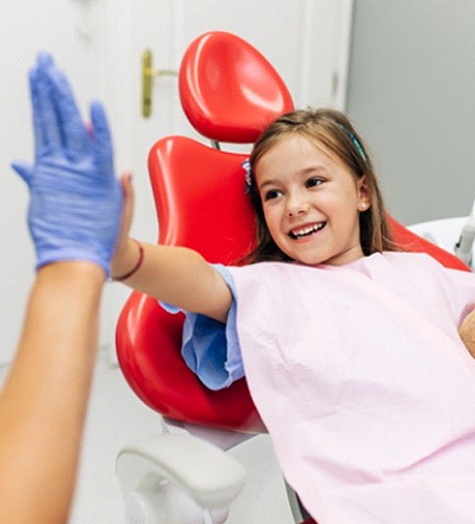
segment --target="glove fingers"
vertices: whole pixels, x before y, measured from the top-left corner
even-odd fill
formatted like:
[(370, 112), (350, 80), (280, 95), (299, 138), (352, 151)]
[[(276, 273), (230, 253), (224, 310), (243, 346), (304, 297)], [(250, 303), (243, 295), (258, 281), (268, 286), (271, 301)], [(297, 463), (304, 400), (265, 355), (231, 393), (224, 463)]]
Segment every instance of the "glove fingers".
[(38, 53), (37, 58), (37, 63), (40, 67), (44, 68), (48, 68), (54, 65), (54, 62), (52, 56), (48, 53), (43, 51)]
[(93, 151), (96, 165), (98, 168), (99, 172), (104, 173), (110, 180), (115, 179), (113, 160), (112, 140), (106, 115), (103, 106), (98, 102), (92, 102), (90, 111), (93, 137)]
[(33, 166), (27, 162), (19, 161), (13, 161), (11, 166), (20, 177), (29, 185), (31, 181), (33, 172)]
[(43, 127), (43, 121), (41, 117), (42, 112), (38, 89), (38, 73), (36, 68), (32, 68), (29, 73), (30, 97), (31, 98), (33, 121), (33, 127), (35, 143), (35, 147), (37, 152), (45, 147), (46, 143), (46, 139)]
[(49, 151), (59, 151), (61, 148), (61, 136), (60, 127), (51, 95), (51, 90), (49, 84), (47, 75), (49, 70), (52, 66), (52, 61), (47, 59), (49, 55), (43, 54), (38, 57), (37, 66), (32, 71), (30, 75), (30, 87), (33, 104), (35, 139), (37, 139), (36, 150), (37, 157), (39, 157), (45, 149)]
[(50, 67), (47, 72), (51, 90), (51, 96), (57, 112), (57, 117), (66, 155), (70, 159), (75, 160), (81, 157), (84, 153), (88, 151), (90, 139), (85, 125), (82, 119), (70, 85), (65, 76), (60, 70), (55, 67)]

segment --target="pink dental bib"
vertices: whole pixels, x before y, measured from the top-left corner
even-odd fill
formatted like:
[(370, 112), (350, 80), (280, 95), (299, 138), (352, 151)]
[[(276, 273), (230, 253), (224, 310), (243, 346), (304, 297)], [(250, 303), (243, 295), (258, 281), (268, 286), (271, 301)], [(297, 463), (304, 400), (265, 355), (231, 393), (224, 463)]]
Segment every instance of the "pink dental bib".
[(324, 266), (313, 268), (291, 264), (265, 263), (239, 268), (228, 268), (235, 282), (237, 305), (237, 329), (247, 378), (254, 401), (273, 439), (277, 456), (288, 481), (297, 492), (306, 508), (320, 524), (443, 523), (475, 523), (475, 363), (458, 336), (458, 325), (475, 304), (475, 276), (470, 273), (445, 269), (427, 255), (402, 253), (374, 254), (344, 267)]

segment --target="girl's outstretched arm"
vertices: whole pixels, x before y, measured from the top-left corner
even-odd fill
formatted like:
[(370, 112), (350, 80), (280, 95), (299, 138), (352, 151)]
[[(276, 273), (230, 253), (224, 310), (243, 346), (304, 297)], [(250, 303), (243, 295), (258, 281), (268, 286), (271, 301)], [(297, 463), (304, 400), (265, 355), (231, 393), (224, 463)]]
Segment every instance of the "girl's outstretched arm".
[[(225, 321), (232, 301), (231, 293), (227, 285), (219, 273), (197, 252), (188, 248), (165, 246), (150, 244), (141, 244), (143, 248), (143, 260), (137, 271), (123, 281), (127, 285), (134, 289), (154, 297), (162, 301), (189, 311), (204, 314), (220, 321)], [(133, 190), (130, 177), (123, 177), (124, 204), (120, 239), (111, 266), (112, 278), (128, 274), (137, 264), (141, 256), (139, 244), (128, 236), (133, 210)]]

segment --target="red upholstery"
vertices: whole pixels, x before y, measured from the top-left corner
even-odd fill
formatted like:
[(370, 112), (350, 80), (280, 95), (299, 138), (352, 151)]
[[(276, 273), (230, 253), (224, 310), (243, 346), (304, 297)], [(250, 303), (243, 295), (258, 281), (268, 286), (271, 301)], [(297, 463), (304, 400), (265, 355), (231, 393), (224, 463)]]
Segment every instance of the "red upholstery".
[[(197, 249), (211, 262), (232, 263), (244, 255), (251, 247), (254, 233), (254, 218), (245, 190), (244, 172), (241, 165), (246, 155), (217, 151), (185, 137), (170, 137), (159, 141), (152, 148), (149, 158), (149, 168), (160, 228), (159, 243), (167, 245), (179, 245)], [(119, 362), (126, 378), (137, 395), (152, 408), (173, 419), (227, 429), (239, 429), (249, 431), (262, 431), (263, 427), (250, 398), (245, 379), (222, 391), (213, 392), (204, 387), (193, 373), (189, 371), (180, 355), (182, 315), (169, 315), (154, 300), (138, 293), (133, 293), (121, 314), (118, 322), (116, 339)]]
[(246, 41), (232, 34), (224, 32), (209, 32), (200, 36), (188, 47), (181, 64), (179, 78), (180, 99), (186, 115), (197, 131), (206, 137), (219, 142), (246, 143), (254, 142), (264, 127), (278, 116), (293, 109), (292, 97), (282, 79), (265, 57)]
[(399, 223), (392, 217), (388, 217), (392, 234), (398, 245), (400, 250), (411, 252), (423, 252), (427, 253), (437, 260), (446, 267), (468, 271), (471, 269), (457, 257), (434, 244), (427, 241), (418, 235), (414, 233)]
[[(254, 220), (245, 191), (242, 163), (244, 155), (221, 152), (182, 137), (170, 137), (156, 143), (150, 153), (149, 168), (160, 228), (160, 244), (181, 245), (197, 249), (211, 262), (233, 263), (250, 249), (254, 236)], [(254, 408), (244, 379), (222, 392), (212, 392), (206, 389), (186, 367), (180, 355), (182, 315), (168, 315), (154, 300), (133, 292), (120, 316), (116, 333), (118, 358), (125, 376), (133, 389), (146, 404), (163, 414), (177, 420), (223, 428), (253, 431), (264, 429)], [(293, 103), (288, 89), (271, 64), (252, 46), (237, 36), (223, 32), (211, 32), (198, 37), (185, 52), (180, 69), (179, 82), (180, 97), (184, 111), (197, 131), (211, 140), (239, 143), (253, 142), (266, 124), (281, 114), (293, 110)]]

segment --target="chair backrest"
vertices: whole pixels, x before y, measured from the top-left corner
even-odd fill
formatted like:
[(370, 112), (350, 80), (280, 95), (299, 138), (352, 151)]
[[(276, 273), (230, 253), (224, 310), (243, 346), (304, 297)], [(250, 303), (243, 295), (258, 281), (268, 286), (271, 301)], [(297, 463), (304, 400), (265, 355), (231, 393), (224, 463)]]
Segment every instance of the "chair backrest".
[[(152, 148), (149, 158), (149, 169), (160, 227), (159, 244), (178, 245), (198, 249), (210, 262), (233, 263), (244, 255), (252, 245), (254, 226), (253, 214), (245, 194), (244, 172), (241, 165), (246, 155), (219, 151), (184, 137), (170, 137), (158, 141)], [(248, 431), (262, 431), (263, 427), (251, 400), (245, 380), (241, 380), (225, 390), (215, 392), (208, 390), (186, 366), (180, 354), (183, 316), (166, 313), (155, 300), (138, 293), (133, 293), (120, 316), (117, 329), (117, 346), (119, 362), (128, 382), (140, 398), (151, 407), (170, 418), (188, 423), (209, 425), (220, 429), (238, 429)]]
[(292, 98), (285, 84), (275, 69), (261, 53), (242, 38), (228, 32), (216, 31), (205, 33), (194, 40), (186, 50), (180, 67), (179, 78), (179, 92), (183, 109), (190, 122), (199, 133), (213, 141), (236, 143), (253, 143), (264, 127), (278, 116), (293, 109)]
[[(200, 251), (210, 262), (234, 263), (248, 252), (254, 240), (254, 218), (245, 190), (244, 172), (241, 166), (247, 155), (225, 152), (211, 148), (188, 138), (175, 136), (160, 140), (152, 147), (149, 157), (149, 170), (159, 224), (159, 244), (186, 246)], [(180, 355), (183, 315), (169, 315), (154, 300), (139, 293), (132, 293), (119, 318), (116, 333), (116, 341), (119, 363), (131, 387), (146, 404), (166, 416), (183, 422), (208, 425), (218, 428), (262, 432), (263, 426), (252, 402), (245, 380), (241, 380), (227, 389), (219, 392), (210, 391), (189, 371)], [(191, 123), (201, 135), (215, 142), (252, 143), (270, 120), (293, 109), (293, 103), (286, 85), (266, 58), (247, 42), (233, 34), (222, 32), (204, 33), (190, 44), (182, 60), (179, 75), (180, 98), (183, 108)]]
[[(234, 263), (252, 247), (255, 230), (254, 216), (245, 189), (244, 172), (241, 165), (247, 155), (219, 151), (185, 137), (170, 137), (159, 140), (152, 148), (149, 157), (149, 170), (160, 229), (159, 244), (185, 246), (199, 250), (209, 262)], [(245, 379), (240, 380), (227, 389), (216, 392), (208, 390), (186, 366), (180, 354), (183, 316), (166, 313), (155, 300), (134, 291), (127, 302), (119, 318), (116, 336), (119, 363), (130, 386), (145, 403), (165, 416), (180, 421), (211, 426), (216, 428), (249, 431), (261, 431), (263, 427), (250, 396)], [(218, 33), (217, 42), (222, 38), (236, 51), (223, 59), (219, 45), (206, 49), (207, 42), (215, 43), (213, 35), (207, 34), (193, 43), (185, 56), (180, 86), (185, 109), (199, 131), (212, 140), (229, 141), (234, 136), (229, 130), (234, 130), (241, 139), (255, 137), (256, 131), (270, 119), (291, 108), (286, 87), (279, 97), (287, 103), (271, 112), (268, 104), (263, 102), (263, 107), (256, 107), (257, 97), (251, 97), (248, 110), (244, 111), (246, 102), (235, 95), (235, 102), (209, 109), (215, 100), (211, 73), (216, 66), (217, 85), (226, 79), (226, 68), (231, 68), (236, 92), (248, 92), (238, 87), (252, 80), (252, 75), (237, 75), (238, 65), (244, 72), (248, 71), (247, 58), (258, 78), (275, 78), (276, 73), (270, 65), (242, 40)], [(391, 225), (395, 238), (406, 251), (426, 251), (445, 265), (461, 269), (466, 268), (457, 258), (419, 237), (391, 218)], [(247, 117), (239, 125), (231, 122), (236, 107)], [(213, 120), (201, 119), (200, 114), (216, 117), (217, 129), (213, 132)], [(256, 64), (266, 70), (259, 75), (255, 72)], [(266, 114), (264, 119), (258, 115), (261, 110)], [(229, 134), (222, 131), (228, 124)], [(243, 45), (244, 52), (234, 48)], [(273, 85), (282, 86), (282, 80)], [(253, 113), (258, 119), (252, 120)]]

